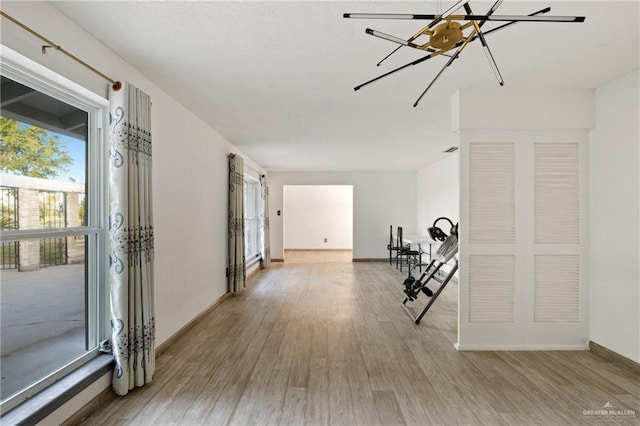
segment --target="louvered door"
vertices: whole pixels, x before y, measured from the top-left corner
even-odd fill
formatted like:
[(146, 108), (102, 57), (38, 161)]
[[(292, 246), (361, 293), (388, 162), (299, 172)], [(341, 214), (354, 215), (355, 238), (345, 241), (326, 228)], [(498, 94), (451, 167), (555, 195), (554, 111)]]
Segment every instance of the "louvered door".
[[(534, 194), (534, 240), (536, 244), (558, 244), (567, 245), (580, 243), (580, 190), (579, 147), (578, 143), (543, 143), (537, 142), (534, 146), (535, 163)], [(536, 254), (534, 260), (534, 322), (579, 322), (579, 306), (580, 260), (579, 255), (562, 254), (552, 255)]]
[(579, 243), (580, 237), (579, 169), (579, 145), (575, 143), (543, 143), (537, 142), (535, 146), (535, 208), (534, 215), (535, 243)]
[(470, 132), (461, 136), (461, 204), (459, 348), (464, 349), (569, 349), (586, 347), (588, 332), (586, 277), (586, 233), (587, 140), (585, 132), (518, 131), (486, 132)]

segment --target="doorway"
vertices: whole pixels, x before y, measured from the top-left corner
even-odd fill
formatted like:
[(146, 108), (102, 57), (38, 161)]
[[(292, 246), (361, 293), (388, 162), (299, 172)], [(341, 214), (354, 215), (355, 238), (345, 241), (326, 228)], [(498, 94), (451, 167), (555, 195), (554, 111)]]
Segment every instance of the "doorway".
[(283, 219), (283, 244), (285, 261), (289, 263), (340, 262), (340, 261), (351, 262), (353, 250), (353, 185), (284, 185), (283, 190), (283, 206), (285, 214)]

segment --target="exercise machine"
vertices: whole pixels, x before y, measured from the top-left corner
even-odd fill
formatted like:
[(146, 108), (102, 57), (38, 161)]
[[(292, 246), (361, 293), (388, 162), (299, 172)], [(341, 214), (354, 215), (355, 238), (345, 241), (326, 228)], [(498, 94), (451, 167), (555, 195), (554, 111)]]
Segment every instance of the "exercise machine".
[[(419, 324), (421, 320), (447, 285), (450, 280), (458, 269), (458, 259), (456, 256), (458, 252), (458, 224), (454, 225), (452, 221), (445, 217), (438, 217), (428, 231), (430, 237), (434, 240), (442, 242), (429, 264), (420, 277), (416, 280), (413, 276), (409, 276), (403, 283), (404, 287), (403, 291), (406, 297), (402, 303), (402, 307), (415, 323)], [(408, 307), (407, 303), (417, 301), (419, 294), (422, 294), (429, 298), (427, 304), (416, 317)], [(447, 220), (451, 227), (448, 236), (442, 229), (436, 226), (440, 220)], [(438, 282), (439, 286), (434, 292), (426, 285), (432, 281)], [(445, 272), (441, 271), (442, 267), (453, 259), (454, 261), (449, 270)]]

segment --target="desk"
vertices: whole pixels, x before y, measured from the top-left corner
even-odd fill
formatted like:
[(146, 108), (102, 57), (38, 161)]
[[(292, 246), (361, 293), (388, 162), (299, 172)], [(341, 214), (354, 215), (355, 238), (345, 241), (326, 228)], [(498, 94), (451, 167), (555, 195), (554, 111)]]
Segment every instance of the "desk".
[[(422, 265), (427, 266), (432, 258), (432, 244), (441, 244), (427, 236), (415, 234), (411, 234), (409, 235), (403, 235), (403, 243), (411, 244), (415, 244), (421, 254), (429, 253), (429, 262), (425, 264), (421, 262), (419, 266), (421, 271)], [(423, 250), (422, 246), (428, 244), (428, 251)]]

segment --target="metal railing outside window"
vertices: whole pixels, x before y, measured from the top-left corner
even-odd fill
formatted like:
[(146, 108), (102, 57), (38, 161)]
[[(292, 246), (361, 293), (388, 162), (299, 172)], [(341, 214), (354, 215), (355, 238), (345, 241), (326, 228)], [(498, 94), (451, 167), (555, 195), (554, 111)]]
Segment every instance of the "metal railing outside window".
[[(19, 217), (18, 188), (8, 187), (0, 187), (0, 208), (1, 212), (0, 221), (0, 228), (2, 231), (9, 230), (17, 230), (19, 225)], [(0, 269), (4, 270), (11, 269), (17, 269), (19, 265), (19, 244), (16, 242), (2, 242), (0, 249)]]
[[(66, 195), (64, 192), (44, 191), (39, 191), (40, 228), (67, 228), (66, 207)], [(62, 265), (67, 264), (68, 260), (67, 247), (67, 237), (60, 237), (56, 238), (46, 238), (40, 240), (40, 267)]]

